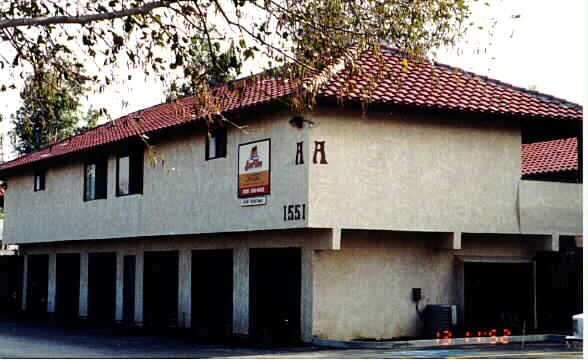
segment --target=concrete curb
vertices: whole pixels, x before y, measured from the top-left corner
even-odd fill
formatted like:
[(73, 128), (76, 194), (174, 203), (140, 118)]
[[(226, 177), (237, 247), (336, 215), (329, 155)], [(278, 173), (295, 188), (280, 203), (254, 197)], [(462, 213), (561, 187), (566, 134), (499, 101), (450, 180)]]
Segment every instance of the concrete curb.
[(342, 341), (313, 338), (312, 344), (319, 346), (346, 349), (381, 349), (434, 348), (444, 348), (450, 346), (475, 345), (484, 344), (499, 344), (516, 343), (551, 342), (560, 342), (565, 343), (565, 335), (545, 334), (540, 335), (515, 336), (501, 337), (461, 338), (428, 340), (392, 341)]

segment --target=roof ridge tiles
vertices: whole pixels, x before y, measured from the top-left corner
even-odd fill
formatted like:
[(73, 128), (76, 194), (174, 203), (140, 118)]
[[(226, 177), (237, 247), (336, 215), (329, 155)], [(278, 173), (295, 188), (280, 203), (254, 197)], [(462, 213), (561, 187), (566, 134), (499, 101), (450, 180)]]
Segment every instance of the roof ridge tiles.
[[(479, 78), (489, 83), (525, 93), (539, 99), (550, 103), (554, 103), (568, 107), (581, 112), (583, 109), (582, 105), (552, 95), (514, 85), (510, 83), (506, 82), (470, 71), (434, 60), (428, 57), (424, 57), (430, 60), (436, 67), (447, 70), (460, 72), (464, 75), (474, 78)], [(409, 53), (394, 47), (388, 46), (382, 46), (385, 52), (404, 57), (411, 57)]]

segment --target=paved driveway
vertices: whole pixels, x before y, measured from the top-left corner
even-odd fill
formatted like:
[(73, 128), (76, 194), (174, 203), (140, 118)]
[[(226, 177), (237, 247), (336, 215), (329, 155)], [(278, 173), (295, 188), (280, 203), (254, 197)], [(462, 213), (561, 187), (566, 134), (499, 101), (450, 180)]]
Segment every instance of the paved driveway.
[(502, 345), (500, 347), (472, 346), (448, 349), (404, 350), (347, 350), (329, 349), (310, 346), (303, 347), (270, 349), (224, 345), (212, 345), (198, 344), (188, 338), (170, 334), (150, 334), (140, 331), (106, 328), (92, 328), (77, 326), (60, 326), (45, 322), (20, 319), (0, 315), (0, 358), (210, 358), (214, 357), (229, 358), (367, 358), (508, 358), (581, 358), (581, 353), (574, 349), (567, 349), (563, 344), (527, 344), (523, 350), (518, 344)]

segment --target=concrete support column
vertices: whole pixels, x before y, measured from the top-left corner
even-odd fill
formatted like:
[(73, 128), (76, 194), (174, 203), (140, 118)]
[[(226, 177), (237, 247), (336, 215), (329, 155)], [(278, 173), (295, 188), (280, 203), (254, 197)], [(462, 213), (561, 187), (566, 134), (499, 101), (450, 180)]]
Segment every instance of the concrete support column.
[(118, 252), (116, 254), (116, 282), (115, 305), (115, 322), (123, 322), (123, 292), (124, 270), (124, 257), (122, 253)]
[(87, 318), (88, 314), (88, 270), (89, 256), (87, 252), (80, 252), (80, 279), (79, 302), (79, 317), (83, 319)]
[(187, 328), (191, 327), (191, 285), (192, 263), (192, 253), (191, 249), (181, 249), (179, 252), (179, 264), (178, 268), (179, 270), (178, 279), (179, 283), (178, 292), (178, 327), (182, 327)]
[(576, 247), (581, 248), (583, 247), (583, 236), (581, 235), (577, 235), (579, 236), (575, 236), (574, 238), (576, 246)]
[(460, 232), (452, 232), (441, 235), (443, 236), (439, 244), (439, 248), (446, 249), (457, 250), (461, 250), (462, 248), (462, 233)]
[(537, 262), (533, 260), (533, 308), (534, 313), (533, 315), (534, 323), (534, 327), (536, 330), (539, 326), (538, 320), (537, 303)]
[(539, 250), (556, 252), (559, 251), (559, 246), (560, 242), (559, 233), (552, 233), (554, 234), (542, 236), (539, 243), (538, 248)]
[(312, 342), (313, 322), (313, 304), (314, 282), (313, 276), (314, 256), (314, 249), (307, 249), (303, 248), (301, 256), (301, 339), (305, 342)]
[(135, 314), (134, 319), (137, 326), (143, 326), (143, 286), (144, 264), (144, 253), (145, 252), (141, 251), (136, 254), (135, 271)]
[(233, 334), (238, 335), (247, 336), (249, 333), (249, 267), (250, 257), (249, 248), (235, 248), (233, 251)]
[(56, 287), (56, 252), (52, 252), (48, 254), (48, 262), (49, 266), (48, 271), (48, 288), (47, 309), (47, 313), (55, 313)]
[(28, 276), (28, 266), (29, 256), (24, 254), (23, 259), (23, 272), (22, 287), (21, 308), (22, 311), (25, 312), (27, 311), (27, 296), (28, 280), (27, 282)]
[(336, 250), (340, 250), (341, 248), (341, 229), (336, 227), (331, 229), (330, 228), (330, 233), (327, 240), (328, 240), (329, 244), (327, 246), (331, 249)]

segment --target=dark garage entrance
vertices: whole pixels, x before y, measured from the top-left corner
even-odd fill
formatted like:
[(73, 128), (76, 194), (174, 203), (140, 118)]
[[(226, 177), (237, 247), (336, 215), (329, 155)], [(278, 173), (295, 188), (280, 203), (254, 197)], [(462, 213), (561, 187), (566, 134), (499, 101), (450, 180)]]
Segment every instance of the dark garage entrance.
[(27, 305), (27, 312), (33, 314), (42, 314), (47, 312), (48, 284), (49, 255), (28, 255), (27, 272), (27, 295), (26, 299)]
[(116, 257), (115, 253), (90, 253), (88, 260), (88, 318), (93, 322), (99, 323), (110, 322), (114, 320), (115, 313), (116, 293)]
[(250, 336), (254, 342), (273, 345), (293, 344), (300, 341), (301, 274), (301, 251), (297, 248), (289, 248), (277, 249), (251, 249), (250, 254)]
[(471, 332), (495, 329), (500, 333), (505, 329), (509, 329), (514, 336), (522, 333), (524, 328), (527, 333), (532, 332), (534, 325), (533, 282), (533, 263), (513, 263), (467, 262), (464, 264), (465, 320), (466, 330)]
[(55, 311), (59, 318), (66, 320), (78, 318), (79, 310), (80, 267), (80, 254), (57, 254), (56, 259), (56, 298)]
[(145, 252), (144, 257), (144, 283), (143, 287), (144, 307), (144, 326), (161, 327), (176, 326), (178, 317), (178, 251), (161, 251), (159, 252)]
[(0, 282), (0, 312), (9, 313), (15, 313), (20, 311), (23, 277), (23, 257), (14, 255), (6, 255), (4, 256), (0, 256), (0, 274), (2, 275), (2, 279)]
[(566, 237), (561, 236), (560, 241), (560, 252), (540, 252), (536, 254), (537, 288), (537, 305), (538, 327), (542, 333), (557, 333), (570, 334), (572, 330), (572, 316), (582, 312), (583, 275), (582, 270), (582, 248), (578, 248), (566, 241)]
[(198, 338), (212, 340), (229, 337), (232, 333), (233, 287), (233, 250), (192, 250), (192, 288), (191, 292), (192, 320), (192, 329)]

